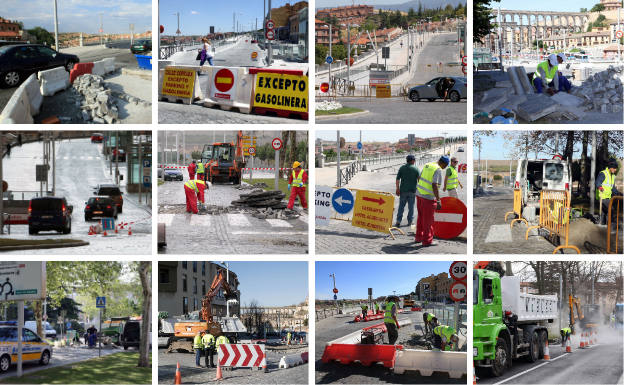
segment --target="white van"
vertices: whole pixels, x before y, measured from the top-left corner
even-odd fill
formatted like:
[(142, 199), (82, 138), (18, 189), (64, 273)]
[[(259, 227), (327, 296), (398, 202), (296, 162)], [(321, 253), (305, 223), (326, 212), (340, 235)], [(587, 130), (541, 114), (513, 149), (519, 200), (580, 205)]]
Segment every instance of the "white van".
[[(42, 324), (43, 329), (45, 337), (46, 338), (52, 339), (56, 339), (57, 334), (55, 329), (51, 327), (50, 323), (46, 321), (45, 320)], [(26, 321), (24, 326), (29, 329), (32, 330), (36, 331), (37, 329), (37, 322), (35, 321)]]
[(527, 159), (518, 160), (514, 188), (518, 188), (522, 189), (523, 201), (523, 217), (532, 222), (537, 220), (537, 216), (539, 213), (539, 201), (541, 189), (548, 190), (564, 190), (570, 192), (572, 184), (572, 174), (570, 164), (556, 156), (552, 159), (548, 160), (544, 159), (537, 159), (533, 160)]

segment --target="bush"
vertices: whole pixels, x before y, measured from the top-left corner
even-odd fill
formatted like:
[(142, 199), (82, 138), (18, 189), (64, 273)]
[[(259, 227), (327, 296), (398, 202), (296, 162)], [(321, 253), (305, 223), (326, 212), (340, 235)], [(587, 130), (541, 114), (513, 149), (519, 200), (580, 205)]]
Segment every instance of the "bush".
[(503, 177), (501, 175), (497, 174), (495, 175), (494, 175), (493, 179), (497, 181), (499, 181), (503, 179)]

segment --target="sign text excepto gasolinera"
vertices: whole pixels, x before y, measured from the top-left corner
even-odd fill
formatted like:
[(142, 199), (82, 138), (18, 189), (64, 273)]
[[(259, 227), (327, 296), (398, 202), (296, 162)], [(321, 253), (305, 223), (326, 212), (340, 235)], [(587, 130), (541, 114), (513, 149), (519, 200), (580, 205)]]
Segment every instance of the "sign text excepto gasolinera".
[(166, 68), (163, 79), (162, 90), (162, 94), (185, 98), (192, 98), (194, 89), (195, 71), (182, 69), (170, 68)]
[(254, 107), (260, 107), (301, 112), (307, 112), (308, 108), (308, 77), (288, 74), (262, 73), (256, 74), (256, 81), (254, 99)]

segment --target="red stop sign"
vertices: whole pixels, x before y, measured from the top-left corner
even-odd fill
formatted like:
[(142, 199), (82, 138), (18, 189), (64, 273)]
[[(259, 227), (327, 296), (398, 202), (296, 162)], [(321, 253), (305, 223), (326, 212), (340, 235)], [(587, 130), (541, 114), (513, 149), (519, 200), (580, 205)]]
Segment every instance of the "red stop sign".
[(325, 82), (320, 85), (320, 91), (324, 93), (327, 93), (329, 90), (329, 83)]
[(160, 25), (160, 33), (163, 33), (164, 31), (164, 26), (162, 25)]
[(333, 291), (333, 293), (337, 294), (338, 293), (338, 289), (336, 288), (334, 288)]
[(228, 68), (223, 68), (216, 72), (214, 79), (215, 87), (221, 92), (226, 92), (230, 90), (233, 86), (234, 82), (234, 75)]
[(441, 239), (452, 239), (460, 235), (467, 228), (467, 209), (464, 203), (459, 199), (452, 197), (445, 197), (441, 199), (442, 209), (440, 210), (436, 210), (434, 216), (434, 236)]

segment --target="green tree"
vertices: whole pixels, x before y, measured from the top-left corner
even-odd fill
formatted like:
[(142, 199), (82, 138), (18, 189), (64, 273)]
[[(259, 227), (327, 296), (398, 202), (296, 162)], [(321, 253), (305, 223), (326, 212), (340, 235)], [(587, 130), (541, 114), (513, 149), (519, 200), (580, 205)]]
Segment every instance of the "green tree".
[(328, 51), (328, 47), (324, 45), (319, 44), (315, 44), (315, 63), (318, 65), (325, 63), (325, 60), (327, 56)]
[(50, 46), (54, 45), (55, 41), (54, 35), (49, 32), (43, 28), (41, 27), (35, 27), (35, 28), (27, 30), (27, 33), (37, 38), (37, 43), (41, 44), (45, 44), (49, 46)]
[(140, 278), (142, 291), (142, 320), (139, 353), (138, 367), (150, 367), (151, 365), (149, 358), (149, 348), (150, 344), (149, 337), (149, 333), (151, 322), (151, 305), (152, 301), (151, 280), (151, 267), (152, 265), (150, 261), (141, 261), (133, 264)]
[(191, 158), (195, 160), (199, 160), (201, 157), (201, 152), (199, 151), (193, 151), (191, 154)]
[(494, 17), (491, 13), (491, 2), (498, 2), (501, 0), (475, 0), (473, 3), (473, 42), (481, 42), (484, 37), (488, 35), (495, 26), (492, 22)]
[(587, 8), (580, 8), (579, 12), (581, 13), (585, 13), (587, 12)]
[(590, 12), (600, 12), (605, 10), (605, 8), (604, 4), (600, 3), (596, 3), (591, 9)]

